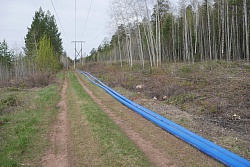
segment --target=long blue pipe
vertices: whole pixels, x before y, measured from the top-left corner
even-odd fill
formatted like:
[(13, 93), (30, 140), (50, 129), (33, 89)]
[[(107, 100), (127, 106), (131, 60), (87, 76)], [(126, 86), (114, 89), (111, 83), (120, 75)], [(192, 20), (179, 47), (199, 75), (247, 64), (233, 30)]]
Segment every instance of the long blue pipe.
[(127, 107), (136, 112), (145, 118), (149, 120), (175, 136), (195, 147), (204, 153), (212, 157), (227, 166), (233, 166), (237, 167), (239, 166), (246, 167), (250, 167), (250, 161), (247, 160), (221, 147), (184, 128), (153, 112), (129, 100), (104, 84), (96, 78), (90, 74), (82, 71), (77, 71), (87, 77), (90, 81), (98, 86), (103, 89), (113, 97)]

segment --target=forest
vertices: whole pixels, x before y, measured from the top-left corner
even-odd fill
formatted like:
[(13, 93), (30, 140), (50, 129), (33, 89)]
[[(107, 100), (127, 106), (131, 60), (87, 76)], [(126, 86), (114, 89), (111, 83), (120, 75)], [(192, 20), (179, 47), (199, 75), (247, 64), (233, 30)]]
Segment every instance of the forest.
[(174, 8), (172, 4), (167, 0), (158, 0), (153, 6), (152, 13), (149, 8), (150, 4), (147, 0), (112, 0), (109, 12), (111, 23), (116, 30), (110, 41), (105, 38), (97, 49), (93, 48), (90, 54), (86, 59), (87, 62), (96, 61), (119, 62), (121, 66), (126, 63), (132, 67), (135, 62), (139, 62), (143, 69), (145, 64), (151, 67), (159, 67), (162, 63), (173, 62), (186, 62), (190, 63), (215, 60), (236, 61), (241, 61), (249, 63), (249, 15), (250, 1), (242, 0), (206, 0), (202, 1), (196, 0), (182, 0), (178, 8)]

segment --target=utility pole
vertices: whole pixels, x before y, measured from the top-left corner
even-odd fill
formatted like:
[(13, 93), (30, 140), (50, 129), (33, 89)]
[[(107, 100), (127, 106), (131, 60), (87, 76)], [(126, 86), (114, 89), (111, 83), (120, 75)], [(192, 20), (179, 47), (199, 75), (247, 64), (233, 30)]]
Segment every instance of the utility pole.
[[(74, 65), (74, 70), (76, 67), (76, 60), (79, 55), (82, 59), (82, 43), (85, 43), (85, 41), (72, 41), (72, 43), (75, 43), (75, 54)], [(77, 44), (76, 46), (77, 43), (81, 43), (81, 48), (78, 52), (77, 48)]]

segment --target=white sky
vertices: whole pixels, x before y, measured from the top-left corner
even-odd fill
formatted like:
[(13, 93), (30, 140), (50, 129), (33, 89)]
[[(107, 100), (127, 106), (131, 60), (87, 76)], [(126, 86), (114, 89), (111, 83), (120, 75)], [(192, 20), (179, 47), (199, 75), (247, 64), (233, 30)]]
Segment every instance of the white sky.
[[(77, 7), (76, 36), (75, 40), (75, 0), (52, 0), (61, 23), (65, 33), (63, 31), (57, 18), (51, 2), (51, 0), (0, 0), (0, 41), (6, 40), (10, 48), (11, 49), (15, 49), (17, 51), (22, 51), (21, 47), (25, 46), (24, 39), (27, 33), (27, 27), (30, 27), (36, 10), (37, 12), (41, 6), (44, 12), (48, 10), (55, 16), (58, 28), (61, 33), (61, 37), (63, 41), (63, 48), (67, 53), (69, 57), (73, 58), (75, 53), (74, 50), (74, 45), (70, 42), (76, 40), (82, 40), (86, 42), (83, 46), (83, 52), (87, 54), (93, 49), (91, 48), (97, 48), (102, 42), (105, 37), (110, 37), (107, 29), (109, 25), (107, 24), (108, 20), (108, 16), (109, 0), (93, 0), (86, 26), (84, 32), (83, 31), (86, 20), (91, 2), (91, 0), (76, 0)], [(80, 50), (80, 44), (77, 49)], [(174, 1), (179, 1), (177, 0), (171, 0)]]

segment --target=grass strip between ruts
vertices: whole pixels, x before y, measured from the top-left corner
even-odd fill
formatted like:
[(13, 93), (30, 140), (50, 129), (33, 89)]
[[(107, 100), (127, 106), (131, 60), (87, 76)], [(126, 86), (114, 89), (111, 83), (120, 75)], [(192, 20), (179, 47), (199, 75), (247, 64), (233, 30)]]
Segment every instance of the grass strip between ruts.
[[(98, 152), (96, 159), (99, 159), (99, 164), (95, 164), (95, 166), (100, 166), (98, 165), (105, 166), (150, 166), (149, 162), (145, 156), (136, 146), (104, 112), (100, 108), (90, 97), (83, 89), (81, 85), (78, 82), (76, 78), (73, 73), (69, 73), (69, 87), (68, 92), (73, 91), (78, 100), (75, 103), (81, 104), (80, 111), (86, 121), (85, 126), (87, 125), (90, 126), (91, 132), (94, 135), (96, 147), (99, 147)], [(78, 128), (78, 134), (83, 134), (84, 138), (84, 132), (82, 128)], [(72, 122), (74, 120), (69, 120)], [(74, 142), (74, 139), (71, 140)]]

